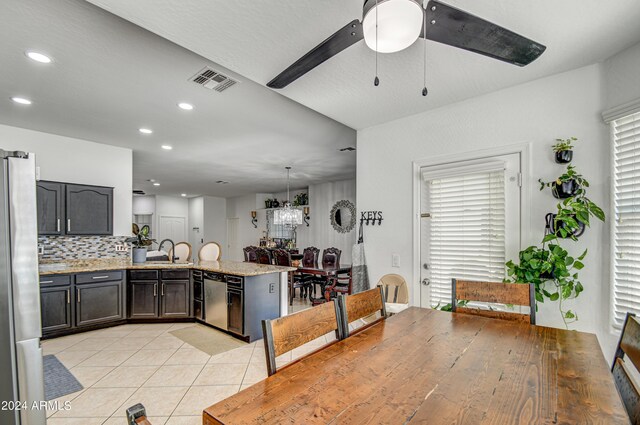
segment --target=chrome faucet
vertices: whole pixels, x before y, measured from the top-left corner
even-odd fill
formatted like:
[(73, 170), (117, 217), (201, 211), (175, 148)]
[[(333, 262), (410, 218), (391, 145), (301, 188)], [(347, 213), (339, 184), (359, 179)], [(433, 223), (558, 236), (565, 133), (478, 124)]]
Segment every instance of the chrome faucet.
[(170, 251), (170, 256), (169, 260), (173, 263), (175, 263), (175, 243), (170, 239), (165, 239), (161, 241), (159, 245), (158, 250), (161, 251), (162, 249), (163, 244), (168, 241), (169, 242), (171, 243), (172, 248)]

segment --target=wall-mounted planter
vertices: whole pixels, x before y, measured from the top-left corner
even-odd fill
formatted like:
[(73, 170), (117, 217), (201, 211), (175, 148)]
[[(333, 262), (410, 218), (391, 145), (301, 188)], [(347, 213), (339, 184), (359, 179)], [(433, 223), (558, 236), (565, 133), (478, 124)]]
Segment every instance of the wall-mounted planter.
[[(550, 223), (551, 227), (551, 231), (559, 237), (563, 237), (556, 232), (560, 228), (566, 228), (566, 224), (563, 222), (558, 223), (558, 227), (556, 227), (556, 221), (555, 221), (557, 214), (551, 214)], [(575, 216), (573, 216), (579, 226), (579, 228), (575, 230), (566, 236), (566, 238), (570, 238), (572, 236), (576, 238), (580, 237), (584, 232), (586, 228), (585, 224), (577, 220)]]
[(566, 164), (571, 162), (573, 157), (573, 151), (571, 150), (565, 150), (563, 151), (555, 152), (555, 162), (561, 164)]
[(563, 182), (559, 184), (556, 182), (552, 187), (552, 193), (555, 198), (560, 199), (565, 199), (574, 196), (577, 192), (580, 187), (575, 180), (568, 180), (570, 181)]

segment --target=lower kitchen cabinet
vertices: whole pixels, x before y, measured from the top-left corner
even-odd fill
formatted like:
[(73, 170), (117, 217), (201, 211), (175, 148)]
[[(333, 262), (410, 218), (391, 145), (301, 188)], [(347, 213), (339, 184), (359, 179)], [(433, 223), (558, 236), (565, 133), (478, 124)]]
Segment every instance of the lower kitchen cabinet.
[(159, 316), (158, 287), (158, 280), (154, 281), (129, 281), (129, 292), (130, 290), (129, 303), (129, 318), (155, 318)]
[(71, 284), (66, 286), (42, 287), (40, 292), (41, 310), (42, 330), (43, 334), (50, 332), (71, 329), (73, 325), (72, 319)]
[(243, 290), (228, 290), (227, 294), (228, 308), (228, 331), (241, 335), (244, 335), (244, 321), (243, 298)]
[(86, 326), (100, 323), (120, 320), (125, 319), (124, 306), (124, 289), (123, 280), (117, 281), (105, 282), (76, 285), (76, 326)]
[(42, 333), (44, 337), (69, 333), (77, 330), (102, 326), (125, 321), (125, 288), (122, 271), (110, 271), (108, 272), (84, 273), (75, 275), (41, 276), (40, 284)]
[(164, 318), (185, 318), (189, 317), (189, 303), (190, 298), (189, 294), (190, 286), (190, 281), (188, 280), (172, 280), (162, 281), (161, 286), (161, 296), (160, 301), (161, 307), (160, 312), (160, 316)]

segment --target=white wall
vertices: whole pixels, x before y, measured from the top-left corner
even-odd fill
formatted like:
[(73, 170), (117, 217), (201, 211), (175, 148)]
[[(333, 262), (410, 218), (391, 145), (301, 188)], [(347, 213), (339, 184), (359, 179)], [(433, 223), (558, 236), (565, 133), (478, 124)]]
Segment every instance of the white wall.
[(134, 196), (132, 204), (133, 206), (133, 215), (138, 215), (155, 214), (156, 208), (156, 202), (155, 195), (148, 195), (144, 196)]
[(0, 125), (0, 148), (7, 150), (21, 150), (35, 153), (37, 166), (40, 167), (40, 179), (47, 180), (114, 187), (114, 235), (129, 236), (131, 231), (132, 207), (132, 150), (61, 136), (4, 125)]
[[(530, 205), (531, 223), (525, 223), (523, 247), (538, 243), (543, 235), (545, 214), (554, 210), (556, 201), (548, 191), (538, 192), (538, 177), (548, 181), (562, 173), (562, 166), (554, 163), (550, 148), (555, 138), (575, 136), (580, 139), (573, 162), (591, 183), (588, 194), (592, 200), (606, 208), (609, 203), (609, 133), (600, 115), (603, 108), (602, 87), (602, 66), (597, 64), (489, 94), (459, 103), (358, 131), (357, 192), (358, 210), (382, 210), (386, 219), (381, 226), (365, 228), (365, 247), (371, 278), (374, 283), (384, 274), (398, 272), (406, 277), (412, 288), (418, 287), (413, 264), (413, 182), (412, 161), (442, 155), (476, 151), (525, 142), (531, 144), (531, 175), (529, 181), (532, 198)], [(607, 302), (605, 287), (608, 281), (607, 227), (598, 221), (580, 239), (578, 244), (567, 242), (568, 249), (574, 253), (588, 248), (589, 252), (581, 278), (586, 290), (571, 306), (581, 317), (573, 328), (602, 334), (602, 324), (607, 320), (601, 306)], [(548, 302), (539, 306), (538, 321), (541, 325), (563, 326), (556, 304)], [(392, 252), (401, 255), (400, 269), (390, 267)], [(529, 229), (533, 236), (526, 238)], [(418, 299), (415, 292), (411, 298)]]
[(204, 234), (204, 197), (196, 197), (188, 199), (189, 225), (189, 242), (192, 246), (192, 254), (195, 259), (198, 252), (203, 243), (205, 237)]
[(207, 242), (212, 241), (216, 242), (221, 246), (222, 252), (221, 259), (229, 259), (227, 248), (227, 226), (226, 222), (227, 212), (226, 199), (217, 197), (205, 196), (204, 199), (204, 211), (203, 215), (204, 235), (204, 241)]
[[(245, 196), (230, 198), (226, 198), (226, 218), (239, 218), (238, 222), (237, 247), (236, 252), (227, 252), (227, 258), (243, 261), (244, 257), (241, 248), (252, 245), (257, 245), (264, 232), (266, 232), (266, 217), (264, 199), (271, 197), (269, 194), (251, 194)], [(251, 222), (250, 211), (257, 211), (258, 224), (256, 229)], [(223, 249), (223, 255), (228, 250)]]

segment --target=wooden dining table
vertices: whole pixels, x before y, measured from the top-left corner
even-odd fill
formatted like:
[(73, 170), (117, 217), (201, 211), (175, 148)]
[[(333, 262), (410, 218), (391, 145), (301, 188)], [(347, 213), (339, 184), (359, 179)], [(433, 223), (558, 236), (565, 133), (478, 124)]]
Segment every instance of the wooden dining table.
[(306, 357), (260, 382), (204, 410), (203, 421), (204, 425), (225, 424), (405, 424), (409, 423), (448, 424), (630, 424), (618, 394), (614, 382), (595, 335), (591, 334), (421, 308), (412, 307), (404, 311)]

